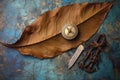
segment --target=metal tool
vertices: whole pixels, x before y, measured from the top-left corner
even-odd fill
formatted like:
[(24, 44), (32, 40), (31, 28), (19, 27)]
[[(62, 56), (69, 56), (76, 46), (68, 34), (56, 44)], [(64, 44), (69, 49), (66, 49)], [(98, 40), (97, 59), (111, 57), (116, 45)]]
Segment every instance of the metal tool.
[[(97, 38), (96, 38), (94, 42), (90, 43), (89, 44), (86, 48), (89, 48), (85, 55), (84, 54), (83, 58), (79, 63), (79, 67), (87, 72), (93, 72), (97, 70), (92, 67), (96, 64), (98, 64), (99, 55), (101, 51), (101, 50), (105, 45), (106, 47), (107, 40), (106, 42), (106, 38), (104, 34), (99, 35)], [(68, 66), (69, 70), (75, 63), (83, 51), (84, 50), (84, 46), (82, 45), (80, 45), (75, 52), (69, 62)]]
[(96, 71), (96, 68), (94, 68), (94, 65), (98, 66), (99, 56), (100, 53), (104, 46), (105, 47), (107, 44), (106, 38), (104, 34), (100, 34), (102, 35), (99, 35), (95, 41), (89, 44), (89, 49), (85, 55), (84, 54), (83, 58), (79, 63), (79, 68), (80, 68), (87, 72), (91, 73)]
[(82, 45), (80, 45), (75, 52), (69, 62), (68, 66), (69, 70), (74, 64), (84, 49), (84, 46)]

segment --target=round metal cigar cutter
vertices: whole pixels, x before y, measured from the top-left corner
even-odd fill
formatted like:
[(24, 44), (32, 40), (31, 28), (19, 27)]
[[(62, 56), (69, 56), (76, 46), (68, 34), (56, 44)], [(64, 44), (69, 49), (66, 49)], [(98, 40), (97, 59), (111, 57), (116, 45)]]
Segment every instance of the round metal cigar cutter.
[(62, 31), (62, 35), (65, 39), (70, 40), (74, 39), (78, 34), (78, 29), (76, 25), (70, 24), (66, 24), (68, 25), (63, 26)]

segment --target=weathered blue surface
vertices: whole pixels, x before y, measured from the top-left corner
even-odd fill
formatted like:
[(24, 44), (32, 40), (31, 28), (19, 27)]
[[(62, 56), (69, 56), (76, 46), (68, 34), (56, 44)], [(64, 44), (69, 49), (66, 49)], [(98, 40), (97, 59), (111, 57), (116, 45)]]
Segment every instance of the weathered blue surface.
[[(8, 48), (4, 47), (5, 46), (0, 45), (0, 80), (120, 80), (120, 30), (120, 1), (116, 0), (112, 8), (106, 18), (100, 29), (97, 34), (100, 33), (104, 33), (107, 35), (107, 39), (110, 45), (110, 47), (103, 52), (101, 54), (101, 60), (98, 71), (94, 73), (90, 74), (85, 72), (82, 70), (78, 68), (77, 64), (70, 70), (67, 69), (67, 65), (68, 61), (75, 50), (72, 50), (65, 53), (53, 59), (47, 59), (43, 60), (27, 56), (25, 56), (21, 55), (18, 51)], [(75, 3), (90, 2), (98, 2), (111, 1), (109, 0), (0, 0), (0, 41), (8, 43), (13, 43), (18, 40), (24, 29), (26, 25), (32, 23), (37, 16), (48, 10), (52, 10), (53, 9), (61, 6)]]

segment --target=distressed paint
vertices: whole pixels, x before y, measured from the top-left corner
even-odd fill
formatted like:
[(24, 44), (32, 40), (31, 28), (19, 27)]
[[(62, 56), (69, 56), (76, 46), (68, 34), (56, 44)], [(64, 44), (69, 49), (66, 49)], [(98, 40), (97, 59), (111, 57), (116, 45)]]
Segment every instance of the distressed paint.
[[(109, 40), (110, 47), (104, 50), (105, 51), (101, 53), (101, 60), (98, 71), (94, 73), (90, 74), (85, 72), (78, 68), (77, 63), (76, 64), (71, 70), (68, 70), (67, 67), (68, 61), (72, 55), (74, 53), (75, 49), (69, 51), (55, 58), (51, 59), (45, 59), (43, 60), (27, 56), (20, 55), (18, 51), (9, 48), (3, 47), (5, 46), (0, 45), (0, 80), (103, 80), (120, 80), (120, 76), (119, 78), (120, 72), (120, 45), (120, 15), (119, 17), (120, 11), (120, 1), (116, 0), (111, 10), (101, 27), (97, 34), (101, 33), (105, 33), (107, 36), (108, 42)], [(61, 6), (75, 3), (90, 2), (98, 2), (111, 1), (109, 0), (21, 0), (0, 0), (0, 17), (1, 15), (0, 22), (0, 41), (2, 41), (8, 43), (13, 43), (19, 39), (26, 25), (32, 23), (37, 16), (48, 10), (52, 10), (53, 9)], [(89, 40), (90, 41), (93, 39)]]

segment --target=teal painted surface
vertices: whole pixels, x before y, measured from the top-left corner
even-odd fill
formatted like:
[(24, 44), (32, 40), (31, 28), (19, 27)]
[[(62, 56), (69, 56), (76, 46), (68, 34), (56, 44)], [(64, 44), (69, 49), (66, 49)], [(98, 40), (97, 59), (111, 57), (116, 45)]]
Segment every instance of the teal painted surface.
[[(55, 58), (51, 59), (45, 59), (43, 60), (35, 58), (29, 56), (25, 56), (21, 55), (18, 51), (8, 48), (4, 47), (5, 46), (0, 45), (0, 80), (103, 80), (120, 80), (120, 76), (119, 78), (120, 72), (120, 23), (120, 1), (116, 0), (111, 10), (110, 11), (101, 27), (97, 33), (97, 34), (101, 33), (105, 33), (107, 35), (107, 39), (110, 45), (110, 47), (104, 50), (101, 54), (101, 61), (99, 65), (99, 68), (97, 72), (91, 74), (87, 73), (82, 70), (78, 68), (77, 63), (75, 65), (71, 70), (68, 70), (67, 67), (68, 61), (73, 54), (75, 50), (75, 49), (69, 51)], [(17, 41), (22, 33), (26, 25), (32, 23), (37, 16), (45, 12), (46, 11), (51, 10), (55, 8), (60, 7), (64, 5), (67, 5), (75, 3), (90, 2), (100, 2), (111, 1), (109, 0), (0, 0), (0, 41), (7, 43), (13, 43)]]

